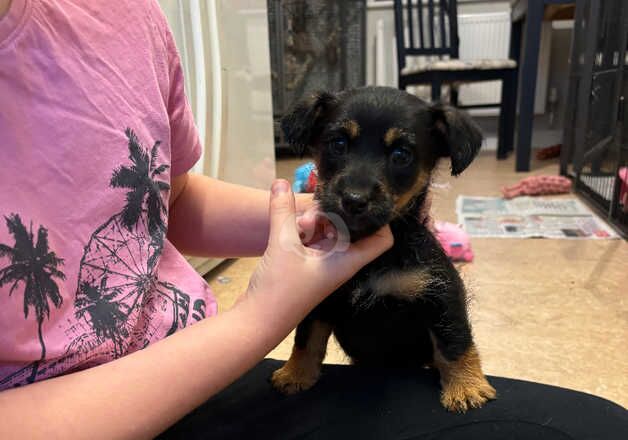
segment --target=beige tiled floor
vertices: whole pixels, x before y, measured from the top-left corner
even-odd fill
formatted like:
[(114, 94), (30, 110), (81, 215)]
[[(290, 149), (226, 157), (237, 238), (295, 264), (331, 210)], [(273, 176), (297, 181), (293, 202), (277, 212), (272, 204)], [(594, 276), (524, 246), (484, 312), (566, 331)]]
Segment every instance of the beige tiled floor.
[[(602, 241), (476, 239), (472, 243), (476, 257), (474, 262), (460, 268), (472, 296), (471, 315), (477, 344), (481, 350), (485, 373), (542, 382), (584, 391), (611, 399), (628, 407), (628, 243), (620, 240)], [(526, 175), (515, 173), (513, 160), (496, 161), (493, 154), (480, 156), (460, 178), (451, 178), (444, 166), (435, 181), (433, 212), (435, 218), (455, 222), (455, 200), (458, 195), (499, 195), (500, 186), (513, 183)], [(226, 263), (208, 277), (223, 311), (231, 306), (236, 297), (246, 288), (249, 276), (258, 260), (249, 258)], [(557, 174), (557, 162), (539, 162), (534, 164), (532, 174)], [(278, 176), (290, 178), (298, 161), (284, 159), (278, 163)], [(330, 346), (325, 362), (336, 363), (348, 362), (334, 341)], [(268, 356), (287, 359), (292, 343), (291, 335)], [(218, 274), (232, 279), (228, 284), (217, 283)]]

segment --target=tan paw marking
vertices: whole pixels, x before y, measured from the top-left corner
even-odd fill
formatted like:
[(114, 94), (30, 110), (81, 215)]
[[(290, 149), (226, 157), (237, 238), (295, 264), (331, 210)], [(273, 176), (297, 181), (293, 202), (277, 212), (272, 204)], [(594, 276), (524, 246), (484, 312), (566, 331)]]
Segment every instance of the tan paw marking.
[(460, 382), (454, 381), (446, 384), (441, 394), (441, 404), (448, 410), (454, 412), (464, 413), (469, 409), (479, 408), (485, 404), (488, 400), (492, 400), (496, 398), (497, 394), (495, 390), (484, 377), (480, 378), (476, 378), (469, 383)]
[(444, 358), (436, 346), (435, 340), (432, 335), (434, 346), (434, 365), (438, 368), (441, 378), (442, 391), (440, 400), (443, 406), (450, 411), (463, 413), (470, 409), (482, 407), (488, 400), (496, 399), (497, 395), (496, 391), (487, 381), (482, 371), (479, 356), (476, 347), (472, 344), (467, 351), (454, 361), (449, 361)]
[(314, 321), (307, 330), (307, 340), (305, 346), (300, 347), (294, 346), (290, 357), (284, 365), (273, 373), (271, 380), (273, 387), (280, 392), (287, 395), (294, 394), (311, 388), (317, 381), (319, 377), (321, 369), (321, 365), (325, 357), (327, 342), (332, 330), (329, 324), (319, 321)]
[(271, 382), (274, 388), (285, 395), (291, 395), (309, 389), (315, 384), (318, 379), (318, 373), (308, 372), (301, 369), (292, 368), (288, 363), (274, 372), (271, 378)]

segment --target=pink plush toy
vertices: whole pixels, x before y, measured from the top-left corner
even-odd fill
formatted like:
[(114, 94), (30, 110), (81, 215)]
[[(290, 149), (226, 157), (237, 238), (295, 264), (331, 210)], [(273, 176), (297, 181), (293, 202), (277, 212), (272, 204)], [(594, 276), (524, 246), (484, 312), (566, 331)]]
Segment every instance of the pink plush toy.
[(439, 221), (435, 221), (434, 225), (434, 229), (436, 237), (448, 256), (454, 261), (460, 261), (469, 262), (473, 261), (474, 255), (471, 248), (469, 236), (467, 234), (462, 228), (457, 225), (451, 223)]
[(619, 176), (621, 181), (620, 192), (620, 197), (619, 195), (620, 202), (623, 206), (623, 212), (628, 212), (628, 167), (622, 167), (619, 171)]

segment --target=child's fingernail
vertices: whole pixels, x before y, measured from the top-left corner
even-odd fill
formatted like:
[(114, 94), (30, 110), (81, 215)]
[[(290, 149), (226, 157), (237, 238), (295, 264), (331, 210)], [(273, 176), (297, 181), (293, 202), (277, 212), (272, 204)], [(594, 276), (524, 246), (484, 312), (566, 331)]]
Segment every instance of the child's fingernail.
[(273, 182), (271, 190), (273, 195), (275, 195), (288, 192), (289, 188), (289, 185), (287, 181), (282, 179), (278, 179)]

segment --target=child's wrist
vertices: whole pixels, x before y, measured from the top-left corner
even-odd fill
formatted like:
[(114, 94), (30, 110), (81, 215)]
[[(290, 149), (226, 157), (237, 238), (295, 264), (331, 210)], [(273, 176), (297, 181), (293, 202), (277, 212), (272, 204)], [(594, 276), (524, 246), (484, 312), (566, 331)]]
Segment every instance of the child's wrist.
[(302, 318), (306, 315), (309, 310), (302, 299), (301, 300), (291, 295), (298, 295), (298, 292), (293, 292), (289, 295), (284, 295), (278, 289), (271, 292), (247, 291), (237, 302), (231, 310), (237, 313), (239, 318), (244, 320), (261, 331), (287, 333), (295, 327)]

